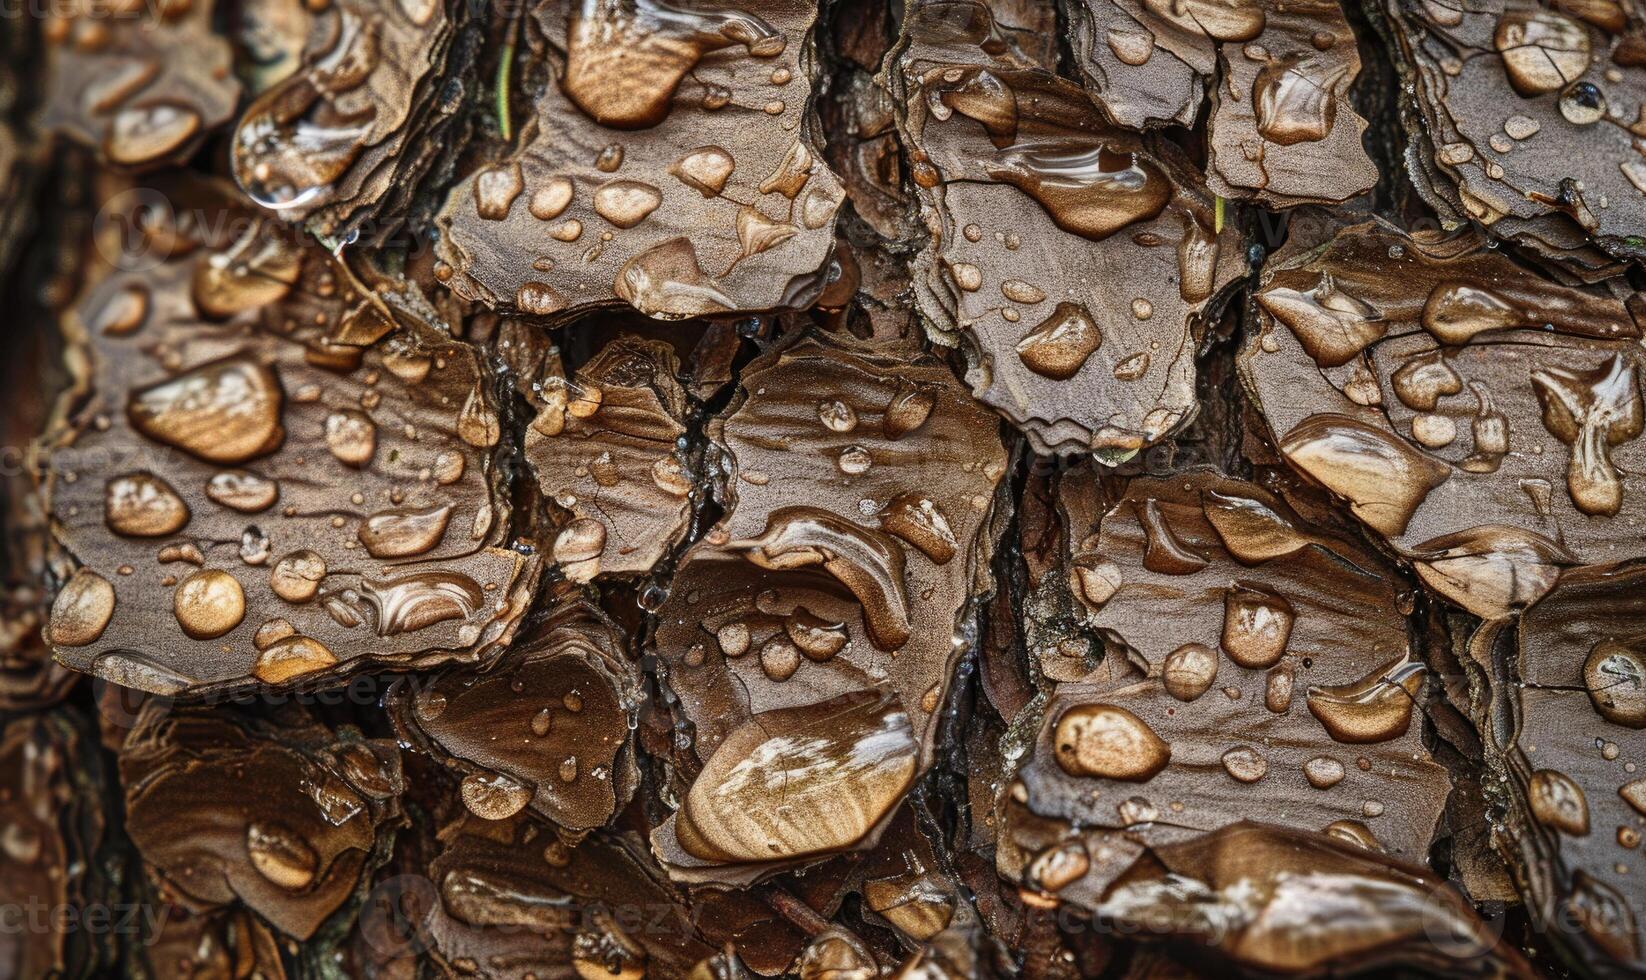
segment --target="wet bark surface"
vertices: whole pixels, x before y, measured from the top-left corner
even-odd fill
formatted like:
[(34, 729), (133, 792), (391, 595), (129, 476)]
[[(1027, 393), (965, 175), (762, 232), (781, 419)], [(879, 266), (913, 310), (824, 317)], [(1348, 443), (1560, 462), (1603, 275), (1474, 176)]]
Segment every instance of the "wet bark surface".
[(1646, 454), (1646, 279), (1646, 13), (1631, 0), (1301, 0), (787, 0), (730, 7), (680, 0), (68, 0), (0, 18), (0, 346), (0, 978), (876, 978), (1334, 976), (1628, 977), (1646, 973)]

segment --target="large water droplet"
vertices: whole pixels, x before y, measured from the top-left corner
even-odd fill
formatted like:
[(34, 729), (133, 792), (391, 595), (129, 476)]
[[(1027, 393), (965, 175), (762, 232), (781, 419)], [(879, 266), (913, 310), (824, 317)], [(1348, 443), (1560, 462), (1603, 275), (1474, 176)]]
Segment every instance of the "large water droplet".
[(1101, 347), (1102, 337), (1100, 329), (1085, 307), (1079, 304), (1065, 301), (1058, 304), (1049, 317), (1034, 328), (1019, 341), (1015, 349), (1021, 361), (1033, 372), (1054, 380), (1067, 380), (1077, 374), (1088, 358)]
[(1189, 643), (1178, 647), (1168, 654), (1162, 663), (1161, 674), (1164, 687), (1170, 695), (1180, 701), (1191, 702), (1197, 699), (1209, 689), (1215, 680), (1218, 666), (1217, 652), (1203, 644)]
[(275, 684), (333, 667), (337, 662), (337, 658), (329, 649), (318, 641), (304, 636), (292, 636), (274, 643), (260, 651), (253, 668), (254, 677), (265, 683)]
[(1171, 747), (1142, 720), (1126, 709), (1109, 704), (1089, 704), (1071, 707), (1058, 720), (1053, 738), (1054, 753), (1061, 768), (1071, 776), (1087, 776), (1136, 782), (1146, 782), (1162, 770), (1170, 761)]
[(471, 813), (485, 820), (504, 820), (520, 812), (531, 800), (533, 791), (502, 774), (494, 773), (474, 773), (465, 777), (460, 784), (460, 793), (464, 803)]
[(774, 57), (786, 48), (786, 39), (761, 18), (736, 10), (687, 10), (650, 0), (636, 0), (626, 3), (582, 3), (572, 7), (567, 26), (567, 57), (560, 85), (571, 101), (594, 121), (617, 129), (641, 129), (663, 122), (680, 83), (705, 54), (733, 45), (742, 45), (751, 57)]
[(1302, 66), (1319, 71), (1318, 64), (1303, 57), (1293, 56), (1272, 61), (1259, 71), (1253, 83), (1253, 101), (1258, 132), (1269, 142), (1285, 146), (1325, 139), (1335, 123), (1337, 100), (1332, 91), (1336, 78), (1310, 73)]
[(207, 498), (222, 506), (244, 513), (256, 513), (265, 510), (276, 502), (280, 493), (277, 483), (245, 470), (227, 470), (213, 475), (206, 485), (205, 491)]
[(239, 625), (245, 615), (245, 597), (239, 582), (226, 571), (206, 569), (192, 573), (177, 586), (173, 596), (173, 608), (175, 616), (184, 633), (196, 640), (212, 639), (227, 633)]
[(1222, 648), (1237, 665), (1253, 669), (1265, 669), (1278, 663), (1284, 654), (1290, 638), (1296, 615), (1291, 603), (1281, 596), (1263, 589), (1236, 583), (1226, 591), (1221, 640)]
[(142, 164), (161, 158), (181, 148), (202, 129), (201, 115), (189, 107), (160, 103), (152, 105), (128, 107), (117, 113), (110, 125), (105, 142), (105, 151), (110, 162), (123, 165)]
[(1607, 362), (1588, 372), (1555, 367), (1532, 372), (1532, 384), (1543, 407), (1543, 425), (1572, 451), (1567, 473), (1568, 490), (1575, 507), (1589, 515), (1614, 515), (1622, 508), (1623, 479), (1611, 459), (1611, 448), (1641, 435), (1646, 423), (1646, 414), (1634, 362), (1616, 353)]
[(668, 168), (668, 172), (707, 198), (719, 196), (735, 168), (735, 162), (731, 154), (720, 146), (708, 145), (687, 152)]
[(312, 600), (327, 572), (326, 564), (320, 555), (313, 551), (305, 549), (290, 553), (280, 558), (271, 572), (270, 585), (276, 595), (288, 602), (303, 603)]
[(781, 570), (818, 565), (849, 589), (862, 605), (865, 628), (872, 643), (882, 650), (898, 650), (911, 638), (910, 609), (904, 578), (905, 561), (902, 549), (882, 532), (869, 530), (827, 511), (805, 506), (781, 508), (770, 515), (766, 529), (759, 539), (728, 542), (727, 549), (742, 550), (746, 558), (762, 567)]
[(1415, 700), (1421, 690), (1425, 668), (1419, 663), (1402, 662), (1394, 667), (1376, 672), (1361, 680), (1340, 686), (1310, 687), (1307, 696), (1307, 707), (1335, 740), (1348, 744), (1363, 744), (1387, 741), (1402, 736), (1409, 727)]
[(1543, 769), (1532, 773), (1528, 788), (1528, 799), (1534, 817), (1541, 823), (1573, 836), (1584, 836), (1589, 833), (1590, 825), (1588, 804), (1580, 786), (1568, 776), (1556, 770)]
[(138, 473), (115, 478), (107, 482), (105, 496), (105, 521), (108, 527), (117, 534), (136, 537), (162, 537), (176, 532), (186, 525), (190, 518), (189, 508), (172, 487), (160, 478), (148, 473)]
[(1596, 711), (1608, 721), (1634, 729), (1646, 728), (1646, 654), (1637, 642), (1627, 644), (1614, 640), (1604, 640), (1594, 645), (1583, 667), (1584, 684)]
[(1500, 17), (1494, 35), (1494, 46), (1503, 59), (1504, 69), (1510, 83), (1521, 96), (1530, 98), (1559, 89), (1582, 76), (1589, 66), (1591, 54), (1588, 32), (1581, 24), (1564, 14), (1551, 10), (1531, 8), (1505, 11)]
[(683, 849), (701, 859), (729, 863), (764, 862), (838, 851), (858, 843), (899, 803), (914, 780), (920, 751), (907, 714), (876, 695), (862, 692), (803, 707), (762, 712), (732, 731), (720, 744), (692, 785), (676, 818), (675, 831)]
[(47, 633), (49, 641), (57, 646), (74, 647), (86, 646), (97, 641), (106, 629), (112, 617), (116, 604), (114, 587), (104, 577), (83, 567), (75, 573), (57, 594), (52, 607)]
[(1036, 200), (1060, 229), (1098, 241), (1136, 222), (1154, 218), (1163, 211), (1172, 194), (1170, 181), (1156, 163), (1141, 153), (1121, 153), (1097, 144), (1071, 142), (1023, 144), (1001, 152), (988, 174), (992, 179), (1014, 186)]
[(281, 422), (282, 392), (272, 370), (247, 359), (235, 358), (207, 365), (133, 394), (127, 411), (133, 425), (143, 434), (213, 463), (236, 464), (276, 450), (285, 438)]
[(1431, 490), (1448, 480), (1452, 469), (1385, 432), (1350, 417), (1329, 413), (1310, 416), (1285, 436), (1280, 447), (1290, 462), (1317, 482), (1348, 501), (1354, 514), (1380, 533), (1391, 537), (1403, 534), (1411, 518)]
[(632, 228), (640, 223), (660, 206), (662, 199), (658, 189), (648, 184), (631, 180), (616, 180), (607, 183), (596, 190), (593, 199), (594, 210), (604, 219), (620, 229)]
[(942, 565), (953, 559), (958, 549), (958, 543), (948, 520), (938, 505), (922, 494), (907, 493), (894, 498), (877, 514), (881, 528), (913, 546), (937, 564)]
[(313, 847), (292, 831), (280, 823), (255, 821), (247, 825), (246, 849), (250, 863), (264, 877), (280, 887), (294, 892), (306, 888), (312, 883), (319, 868), (319, 858)]
[(329, 449), (338, 460), (349, 466), (358, 468), (366, 466), (372, 459), (376, 446), (376, 427), (370, 417), (357, 410), (343, 410), (330, 414), (325, 421), (325, 439)]
[(452, 511), (451, 504), (418, 509), (391, 509), (374, 514), (361, 524), (357, 537), (374, 558), (409, 557), (425, 553), (434, 548), (443, 539)]

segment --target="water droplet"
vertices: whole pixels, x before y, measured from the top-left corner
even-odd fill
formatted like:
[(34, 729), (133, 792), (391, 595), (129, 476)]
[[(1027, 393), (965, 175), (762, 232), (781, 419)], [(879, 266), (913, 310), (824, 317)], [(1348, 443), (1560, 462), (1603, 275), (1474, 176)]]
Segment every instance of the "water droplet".
[(884, 411), (882, 428), (886, 438), (894, 440), (917, 430), (925, 424), (935, 406), (935, 397), (926, 390), (906, 381), (900, 381), (897, 388)]
[(1113, 596), (1122, 583), (1122, 574), (1118, 566), (1111, 562), (1103, 561), (1094, 563), (1077, 560), (1074, 565), (1074, 577), (1079, 595), (1094, 609), (1099, 609)]
[(607, 542), (607, 529), (602, 522), (589, 518), (578, 518), (563, 528), (554, 541), (552, 554), (569, 581), (581, 583), (588, 582), (599, 573), (601, 556)]
[(848, 639), (844, 625), (818, 617), (802, 607), (798, 608), (785, 619), (784, 626), (786, 634), (796, 648), (812, 660), (822, 662), (830, 659), (843, 649)]
[(1350, 843), (1370, 851), (1379, 852), (1381, 848), (1371, 830), (1358, 820), (1344, 819), (1329, 824), (1323, 831), (1327, 835)]
[(94, 643), (101, 637), (110, 622), (116, 606), (115, 589), (104, 577), (83, 567), (74, 574), (59, 592), (53, 603), (47, 637), (55, 646), (80, 647)]
[(246, 849), (250, 863), (266, 879), (284, 889), (295, 892), (306, 888), (312, 883), (319, 868), (319, 857), (312, 847), (284, 825), (272, 822), (254, 821), (247, 825)]
[(1426, 300), (1421, 316), (1422, 326), (1440, 343), (1452, 346), (1463, 346), (1480, 333), (1516, 327), (1528, 318), (1506, 300), (1492, 292), (1460, 283), (1447, 282), (1436, 285)]
[(1145, 376), (1148, 372), (1151, 361), (1149, 352), (1144, 351), (1129, 356), (1116, 363), (1112, 371), (1113, 376), (1118, 380), (1127, 381), (1135, 381)]
[(205, 489), (206, 496), (215, 503), (242, 513), (256, 513), (267, 509), (277, 501), (279, 493), (278, 484), (246, 470), (228, 470), (215, 474), (208, 482)]
[(1265, 590), (1236, 583), (1225, 592), (1225, 605), (1221, 639), (1222, 648), (1237, 665), (1253, 669), (1268, 668), (1278, 663), (1284, 654), (1290, 638), (1296, 614), (1290, 603), (1283, 597)]
[(496, 773), (472, 773), (464, 778), (460, 785), (460, 791), (464, 804), (470, 812), (484, 820), (503, 820), (518, 814), (530, 802), (532, 795), (531, 790), (506, 776)]
[(105, 153), (110, 162), (122, 165), (135, 165), (153, 161), (179, 150), (203, 128), (200, 115), (191, 108), (164, 103), (129, 107), (119, 111), (111, 122), (105, 141)]
[(548, 735), (552, 727), (553, 713), (550, 708), (545, 707), (537, 711), (530, 720), (530, 730), (535, 737), (544, 737)]
[(1087, 776), (1135, 782), (1146, 782), (1163, 769), (1170, 760), (1171, 747), (1142, 720), (1126, 709), (1106, 704), (1089, 704), (1071, 707), (1058, 720), (1054, 736), (1054, 749), (1059, 766), (1071, 776)]
[(285, 438), (280, 418), (282, 396), (278, 381), (270, 369), (247, 359), (229, 359), (196, 369), (133, 394), (127, 412), (135, 428), (151, 438), (180, 449), (211, 463), (236, 464), (276, 450)]
[(304, 549), (290, 553), (280, 558), (271, 571), (270, 584), (272, 591), (285, 601), (293, 603), (304, 603), (314, 599), (320, 584), (327, 574), (327, 566), (321, 556), (313, 551)]
[(1591, 372), (1554, 367), (1532, 372), (1532, 383), (1543, 410), (1544, 427), (1572, 450), (1567, 475), (1568, 490), (1575, 507), (1589, 515), (1616, 515), (1622, 506), (1623, 481), (1611, 458), (1611, 447), (1640, 436), (1646, 426), (1646, 415), (1633, 361), (1617, 354)]
[(451, 504), (418, 509), (390, 509), (372, 515), (361, 524), (356, 536), (373, 558), (409, 557), (429, 552), (443, 539), (452, 511)]
[(668, 172), (684, 183), (698, 191), (706, 198), (719, 196), (735, 168), (735, 160), (727, 150), (715, 145), (706, 145), (687, 152), (669, 167)]
[(338, 661), (332, 651), (319, 642), (308, 637), (297, 635), (273, 643), (259, 653), (253, 668), (254, 677), (265, 683), (276, 684), (335, 666)]
[(1317, 756), (1308, 760), (1303, 767), (1305, 776), (1310, 785), (1317, 789), (1328, 789), (1336, 785), (1345, 777), (1346, 771), (1345, 766), (1338, 760), (1329, 756)]
[(1573, 836), (1586, 836), (1590, 829), (1589, 810), (1586, 798), (1580, 786), (1564, 773), (1542, 768), (1531, 775), (1528, 790), (1528, 799), (1533, 816), (1541, 823)]
[(1612, 640), (1603, 640), (1594, 645), (1583, 667), (1584, 684), (1595, 710), (1608, 721), (1633, 729), (1646, 728), (1646, 655), (1639, 647)]
[(1269, 670), (1265, 682), (1265, 707), (1276, 714), (1284, 714), (1290, 709), (1295, 688), (1295, 666), (1289, 661), (1283, 661)]
[(631, 180), (614, 180), (595, 190), (593, 205), (595, 212), (611, 224), (621, 229), (632, 228), (639, 224), (661, 205), (661, 193), (651, 185)]
[(780, 245), (798, 234), (799, 229), (789, 223), (772, 219), (749, 205), (739, 209), (735, 222), (743, 257), (757, 255)]
[(1144, 0), (1144, 9), (1192, 36), (1203, 35), (1219, 41), (1240, 42), (1255, 40), (1266, 26), (1266, 6), (1255, 0)]
[(1282, 439), (1281, 449), (1290, 462), (1326, 488), (1349, 502), (1353, 514), (1379, 532), (1392, 538), (1403, 534), (1412, 516), (1431, 490), (1448, 480), (1452, 469), (1377, 428), (1344, 415), (1318, 414), (1304, 420)]
[(1415, 700), (1422, 688), (1424, 669), (1422, 664), (1403, 661), (1395, 666), (1375, 672), (1365, 678), (1345, 685), (1309, 688), (1306, 701), (1309, 710), (1336, 741), (1347, 744), (1363, 744), (1387, 741), (1402, 736), (1409, 727)]
[(735, 308), (737, 304), (723, 293), (713, 279), (703, 272), (691, 241), (683, 237), (675, 237), (659, 243), (635, 255), (620, 269), (613, 287), (619, 298), (649, 316), (674, 319), (719, 313)]
[(1250, 747), (1242, 745), (1229, 750), (1222, 755), (1221, 760), (1228, 774), (1239, 782), (1248, 784), (1258, 782), (1266, 776), (1268, 769), (1268, 762), (1266, 758)]
[(1500, 16), (1494, 34), (1494, 46), (1503, 59), (1504, 70), (1511, 85), (1522, 97), (1531, 98), (1561, 88), (1587, 71), (1591, 55), (1588, 32), (1581, 24), (1559, 12), (1534, 8), (1506, 11)]
[(1087, 143), (1027, 142), (1002, 151), (988, 173), (991, 179), (1016, 187), (1038, 202), (1056, 225), (1064, 231), (1098, 241), (1134, 223), (1159, 216), (1171, 198), (1171, 183), (1159, 166), (1144, 154), (1120, 152)]
[(675, 829), (681, 847), (700, 859), (726, 863), (766, 862), (838, 851), (860, 842), (901, 800), (915, 778), (920, 750), (907, 715), (877, 695), (862, 692), (800, 707), (761, 712), (733, 730), (719, 745), (692, 785), (677, 815)]
[(122, 336), (136, 332), (146, 322), (150, 307), (150, 293), (148, 287), (138, 282), (126, 285), (109, 296), (88, 318), (87, 326), (92, 331), (113, 336)]
[(841, 450), (837, 458), (837, 465), (840, 471), (848, 475), (860, 475), (866, 472), (871, 468), (873, 460), (868, 450), (858, 445), (852, 445)]
[(474, 196), (476, 211), (480, 218), (493, 221), (501, 221), (507, 218), (514, 202), (524, 190), (523, 178), (520, 166), (518, 162), (483, 170), (475, 179)]
[(785, 570), (818, 565), (851, 591), (861, 604), (865, 629), (876, 648), (890, 651), (902, 648), (911, 637), (910, 610), (904, 575), (904, 552), (892, 539), (825, 510), (807, 506), (790, 506), (773, 512), (762, 535), (758, 539), (727, 542), (727, 549), (741, 550), (750, 561), (764, 568)]
[(239, 582), (226, 571), (206, 569), (192, 573), (179, 584), (173, 595), (173, 612), (184, 633), (195, 640), (212, 639), (227, 633), (239, 625), (245, 615), (245, 597)]
[(1322, 367), (1336, 367), (1348, 363), (1387, 332), (1389, 325), (1374, 307), (1341, 289), (1329, 275), (1323, 275), (1319, 283), (1307, 292), (1285, 287), (1271, 287), (1258, 293), (1255, 300), (1263, 310), (1288, 327), (1312, 359)]
[(536, 316), (547, 316), (558, 312), (566, 306), (566, 301), (557, 291), (547, 284), (533, 281), (522, 284), (517, 290), (515, 297), (515, 306), (523, 313)]
[(1164, 687), (1171, 696), (1182, 702), (1191, 702), (1197, 699), (1211, 687), (1216, 677), (1218, 666), (1217, 653), (1203, 644), (1189, 643), (1178, 647), (1168, 654), (1162, 663), (1161, 674)]
[(797, 671), (801, 661), (801, 654), (797, 647), (783, 636), (774, 636), (762, 645), (759, 658), (762, 669), (766, 676), (772, 680), (780, 682), (789, 679)]
[(1396, 394), (1404, 404), (1416, 411), (1434, 412), (1440, 397), (1459, 393), (1462, 389), (1462, 380), (1453, 368), (1441, 357), (1420, 357), (1404, 364), (1392, 374), (1391, 383)]
[(1055, 893), (1084, 877), (1090, 868), (1090, 857), (1082, 841), (1072, 840), (1057, 845), (1044, 852), (1033, 861), (1028, 870), (1027, 878), (1044, 891)]
[(533, 193), (528, 202), (528, 211), (535, 218), (546, 221), (556, 218), (562, 214), (570, 204), (575, 194), (575, 189), (571, 180), (564, 177), (552, 177), (543, 182)]
[(338, 460), (348, 466), (358, 468), (366, 466), (372, 459), (376, 446), (376, 427), (370, 417), (356, 410), (342, 410), (329, 415), (325, 422), (325, 438), (329, 449)]
[(1155, 36), (1145, 30), (1120, 30), (1112, 29), (1107, 32), (1106, 41), (1112, 53), (1124, 64), (1135, 67), (1139, 67), (1147, 63), (1152, 56), (1155, 46)]
[(1456, 425), (1449, 416), (1435, 414), (1418, 414), (1411, 421), (1412, 438), (1421, 445), (1431, 449), (1440, 449), (1450, 444), (1456, 439)]
[(1020, 360), (1035, 373), (1054, 380), (1067, 380), (1077, 374), (1088, 358), (1101, 346), (1102, 336), (1098, 326), (1084, 306), (1069, 301), (1058, 304), (1050, 316), (1022, 338), (1015, 348)]
[(999, 288), (1004, 297), (1014, 302), (1030, 305), (1037, 304), (1044, 301), (1046, 297), (1044, 292), (1036, 286), (1019, 279), (1008, 278), (1002, 281)]
[(1338, 99), (1324, 79), (1312, 76), (1308, 71), (1317, 69), (1310, 55), (1294, 55), (1272, 61), (1261, 69), (1254, 80), (1252, 97), (1258, 132), (1271, 143), (1285, 146), (1324, 140), (1334, 127)]
[(909, 543), (937, 564), (942, 565), (952, 560), (958, 549), (958, 543), (948, 520), (936, 503), (919, 494), (907, 493), (894, 498), (880, 509), (877, 516), (882, 529)]
[(839, 433), (849, 433), (857, 427), (859, 421), (857, 413), (850, 405), (838, 399), (828, 399), (819, 403), (818, 416), (823, 425), (831, 431)]
[(110, 530), (122, 535), (136, 537), (162, 537), (177, 532), (190, 521), (189, 507), (168, 483), (152, 474), (136, 473), (111, 479), (105, 487), (105, 521)]

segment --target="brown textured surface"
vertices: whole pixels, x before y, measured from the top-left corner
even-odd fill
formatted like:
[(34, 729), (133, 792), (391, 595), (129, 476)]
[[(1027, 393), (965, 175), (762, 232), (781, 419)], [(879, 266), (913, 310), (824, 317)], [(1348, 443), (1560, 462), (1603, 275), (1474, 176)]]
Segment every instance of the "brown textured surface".
[(1272, 207), (1345, 201), (1372, 188), (1378, 173), (1361, 146), (1367, 123), (1356, 111), (1349, 95), (1362, 66), (1354, 35), (1337, 0), (1303, 3), (1130, 0), (1078, 0), (1068, 5), (1078, 66), (1093, 97), (1116, 122), (1132, 128), (1194, 124), (1205, 100), (1210, 99), (1208, 173), (1213, 191), (1232, 198), (1254, 198)]
[(45, 54), (42, 122), (45, 127), (94, 149), (102, 161), (117, 167), (142, 168), (183, 161), (216, 128), (231, 119), (241, 88), (232, 71), (230, 45), (212, 30), (216, 3), (204, 0), (152, 6), (141, 3), (104, 3), (88, 0), (52, 8), (54, 15), (41, 25)]
[[(1070, 663), (1044, 711), (1044, 722), (1007, 802), (1002, 871), (1066, 900), (1096, 908), (1118, 876), (1143, 853), (1263, 813), (1267, 822), (1318, 832), (1342, 821), (1358, 824), (1381, 851), (1407, 862), (1423, 861), (1445, 798), (1446, 774), (1423, 749), (1419, 724), (1424, 693), (1421, 660), (1406, 640), (1398, 573), (1354, 538), (1310, 524), (1273, 494), (1251, 484), (1199, 472), (1168, 478), (1131, 480), (1122, 497), (1107, 504), (1087, 473), (1064, 478), (1060, 489), (1071, 538), (1070, 580), (1089, 622), (1103, 638), (1106, 658), (1095, 670)], [(1096, 778), (1068, 765), (1083, 750), (1064, 720), (1100, 706), (1121, 707), (1153, 732), (1170, 759), (1143, 781)], [(1039, 839), (1045, 819), (1095, 834), (1103, 852), (1090, 854), (1090, 872), (1064, 882), (1024, 842)]]
[(1119, 457), (1171, 435), (1194, 415), (1194, 359), (1205, 331), (1207, 303), (1242, 270), (1242, 244), (1234, 226), (1217, 230), (1210, 195), (1174, 146), (1107, 126), (1080, 88), (1027, 64), (1008, 47), (990, 56), (996, 35), (1007, 33), (981, 4), (912, 4), (905, 20), (904, 48), (891, 83), (902, 95), (902, 126), (915, 154), (912, 171), (931, 238), (913, 270), (922, 313), (936, 340), (967, 347), (968, 381), (979, 398), (1014, 422), (1038, 451), (1072, 454), (1097, 450)]
[(1429, 976), (1606, 980), (1641, 975), (1646, 728), (1646, 473), (1636, 109), (1646, 42), (1635, 0), (1445, 6), (1451, 0), (784, 0), (730, 7), (701, 0), (109, 0), (79, 0), (0, 16), (0, 391), (0, 979), (435, 980), (1148, 980)]
[(143, 854), (145, 867), (184, 905), (202, 911), (242, 901), (282, 933), (305, 940), (365, 882), (400, 819), (399, 796), (405, 789), (398, 755), (391, 743), (361, 739), (356, 731), (333, 732), (296, 709), (266, 722), (225, 710), (172, 709), (158, 699), (144, 706), (120, 753), (120, 773), (126, 789), (127, 832)]
[(452, 49), (471, 9), (468, 4), (429, 0), (348, 0), (319, 5), (308, 24), (307, 39), (290, 72), (244, 108), (232, 137), (233, 177), (255, 202), (288, 221), (306, 220), (315, 232), (347, 242), (362, 234), (366, 243), (384, 241), (419, 180), (440, 160), (454, 112), (445, 75), (461, 58)]
[[(56, 537), (84, 568), (113, 587), (113, 613), (96, 636), (46, 631), (64, 661), (118, 682), (163, 694), (298, 681), (349, 669), (356, 658), (405, 663), (475, 657), (508, 640), (532, 590), (536, 557), (509, 551), (509, 502), (495, 489), (500, 433), (488, 370), (473, 351), (431, 326), (439, 317), (413, 285), (389, 282), (366, 298), (326, 255), (253, 220), (233, 243), (194, 250), (148, 269), (114, 270), (90, 285), (63, 321), (71, 342), (84, 352), (82, 385), (59, 432), (45, 488)], [(203, 572), (230, 576), (238, 587), (240, 615), (212, 636), (189, 636), (178, 610), (189, 605), (184, 583)], [(330, 652), (272, 664), (256, 634), (272, 622), (273, 644), (306, 637)], [(211, 480), (232, 477), (259, 487), (249, 498), (211, 497)], [(128, 497), (110, 490), (133, 476), (149, 482), (133, 507), (109, 511)], [(119, 524), (124, 510), (171, 515), (152, 525)], [(177, 405), (147, 424), (136, 405)], [(245, 391), (260, 392), (255, 402), (235, 399)], [(407, 532), (374, 535), (384, 524)]]
[(1479, 6), (1393, 1), (1382, 5), (1409, 80), (1413, 111), (1425, 124), (1408, 157), (1418, 189), (1457, 219), (1470, 218), (1579, 270), (1594, 269), (1602, 262), (1595, 248), (1625, 260), (1641, 258), (1646, 225), (1646, 172), (1636, 145), (1646, 84), (1640, 73), (1646, 42), (1637, 10), (1607, 1), (1574, 5), (1496, 2)]
[[(1645, 446), (1639, 435), (1641, 333), (1628, 292), (1563, 286), (1527, 272), (1471, 234), (1410, 236), (1378, 223), (1351, 227), (1315, 248), (1292, 245), (1266, 269), (1264, 285), (1256, 292), (1257, 328), (1241, 354), (1242, 375), (1281, 450), (1299, 470), (1336, 493), (1364, 523), (1417, 565), (1439, 593), (1484, 618), (1506, 615), (1542, 597), (1563, 567), (1625, 560), (1639, 547), (1637, 537), (1616, 531), (1642, 519), (1641, 495), (1630, 488)], [(1429, 447), (1418, 440), (1414, 426), (1432, 425), (1451, 440)], [(1568, 400), (1589, 425), (1566, 426)]]
[[(806, 307), (821, 289), (842, 189), (820, 156), (813, 123), (812, 5), (796, 2), (763, 4), (758, 11), (710, 10), (700, 13), (651, 4), (582, 4), (562, 2), (537, 5), (525, 17), (526, 39), (560, 78), (543, 86), (513, 151), (464, 178), (452, 192), (439, 219), (441, 275), (460, 295), (499, 308), (562, 319), (587, 309), (625, 301), (649, 315), (677, 318), (733, 311)], [(650, 39), (627, 50), (621, 38)]]

